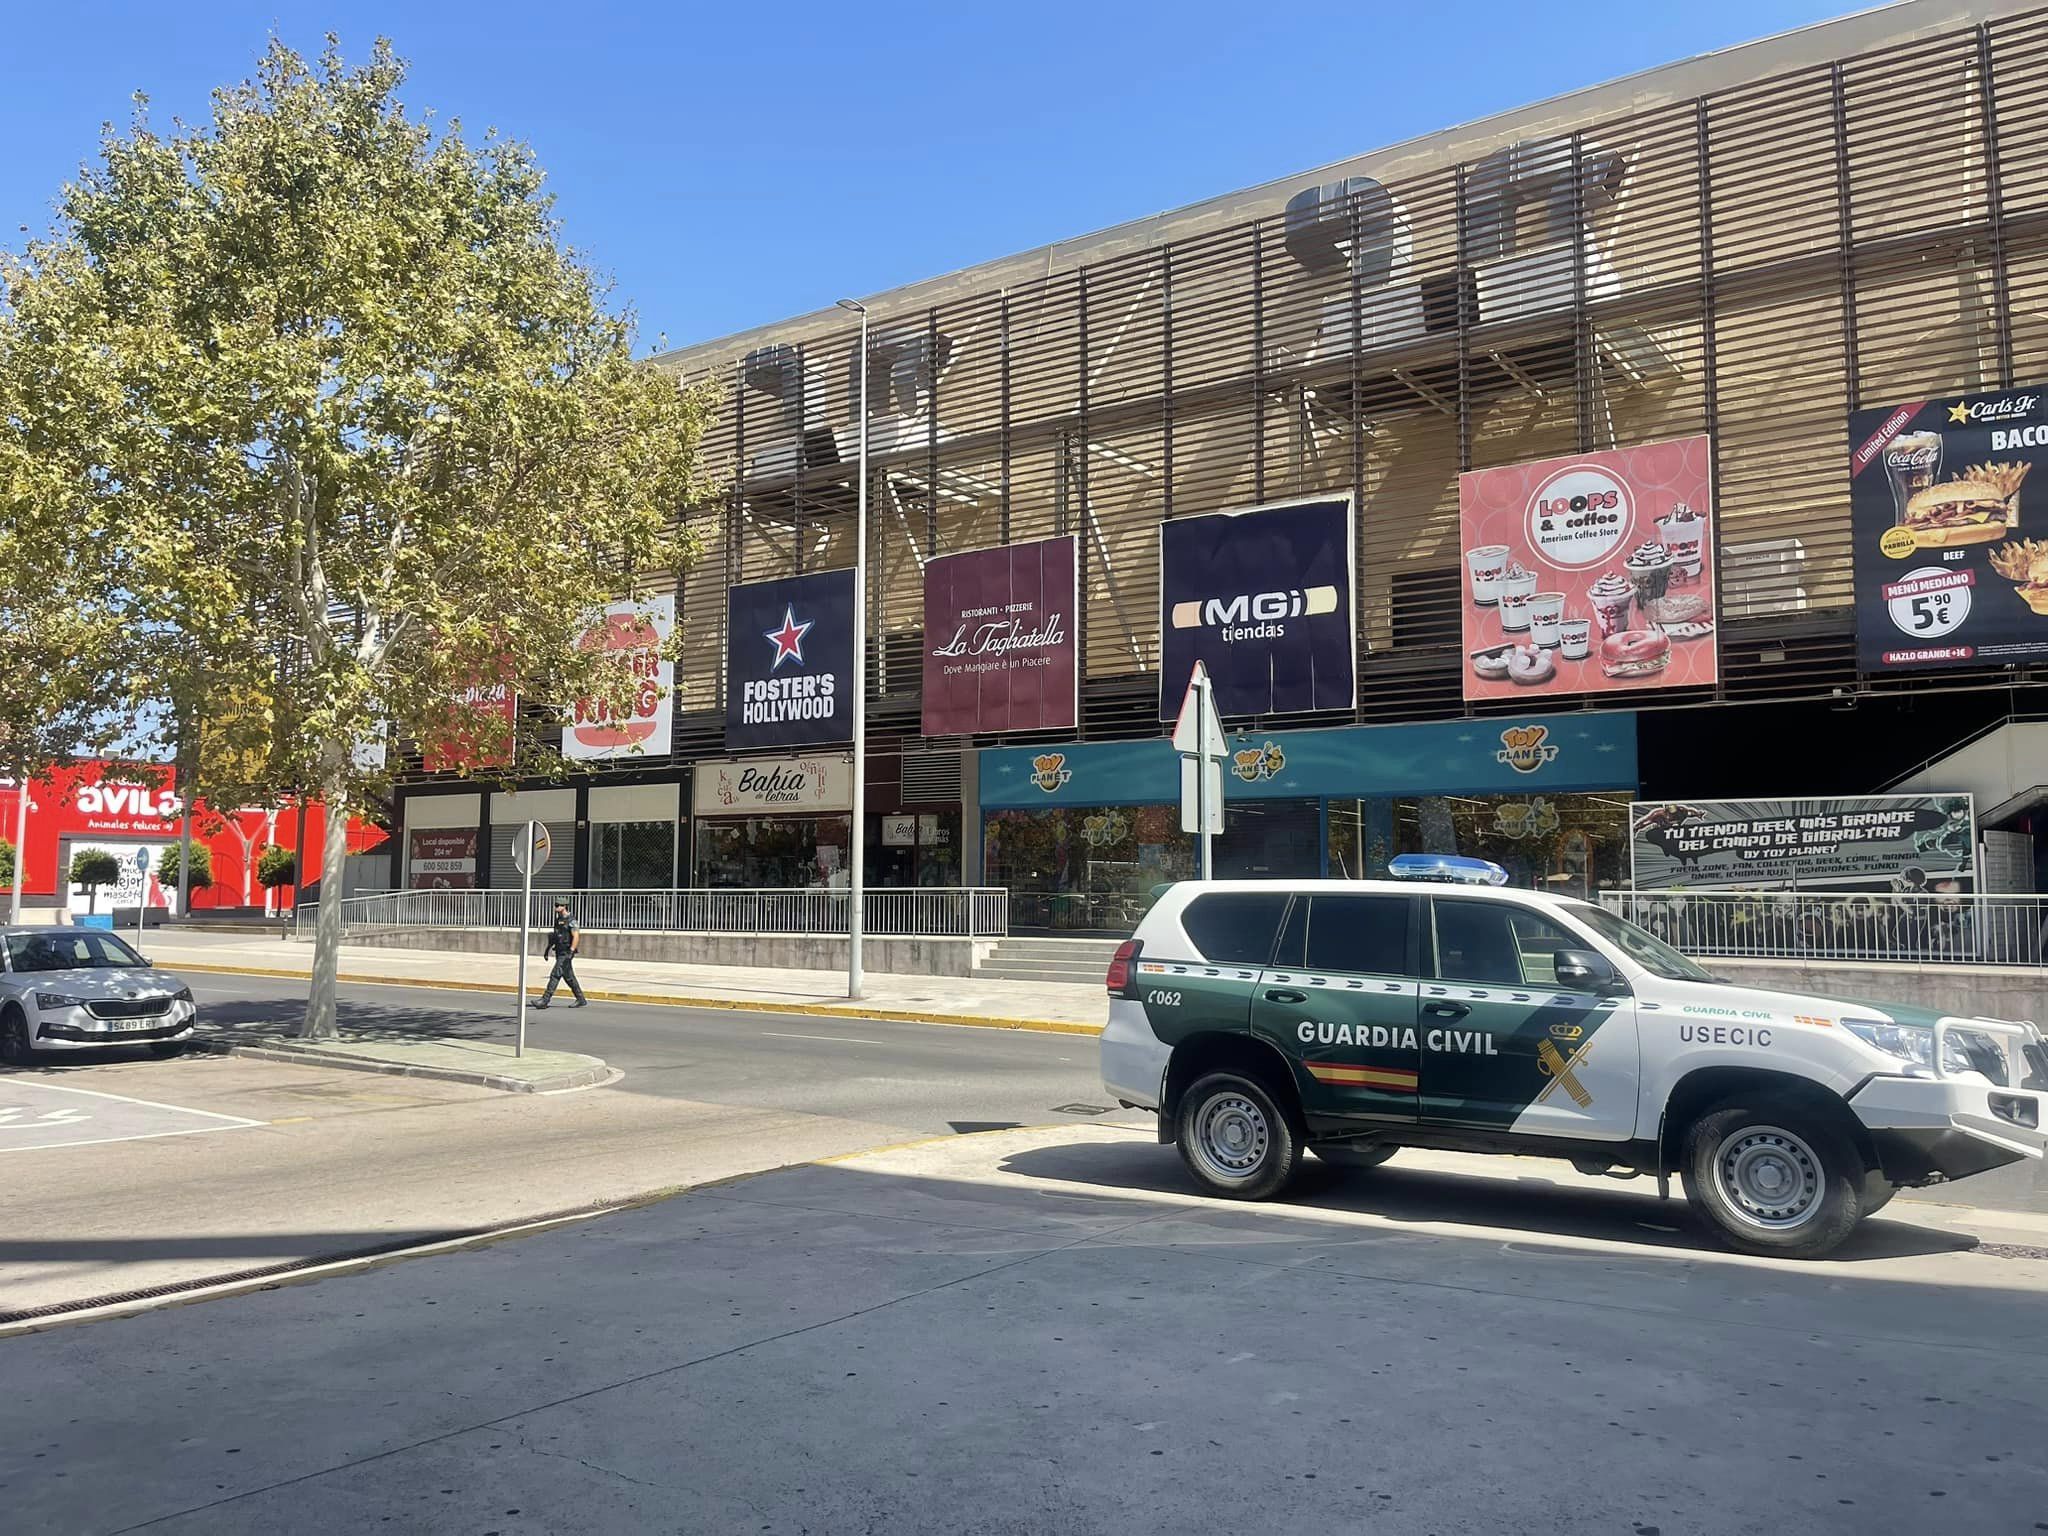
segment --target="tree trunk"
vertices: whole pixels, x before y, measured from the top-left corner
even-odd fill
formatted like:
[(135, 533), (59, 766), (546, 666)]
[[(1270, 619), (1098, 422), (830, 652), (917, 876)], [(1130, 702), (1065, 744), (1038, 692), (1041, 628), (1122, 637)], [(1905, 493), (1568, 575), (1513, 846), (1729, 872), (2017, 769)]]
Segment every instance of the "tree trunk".
[[(347, 806), (344, 789), (336, 773), (322, 791), (325, 815), (319, 898), (317, 905), (314, 954), (308, 1005), (300, 1036), (312, 1040), (334, 1038), (337, 1033), (336, 996), (340, 950), (343, 934), (341, 899), (347, 843)], [(303, 798), (300, 806), (301, 828), (305, 813)]]
[[(184, 801), (181, 796), (180, 855), (177, 886), (177, 916), (182, 919), (190, 915), (190, 878), (192, 851), (192, 819), (189, 801)], [(146, 900), (146, 877), (144, 893)]]

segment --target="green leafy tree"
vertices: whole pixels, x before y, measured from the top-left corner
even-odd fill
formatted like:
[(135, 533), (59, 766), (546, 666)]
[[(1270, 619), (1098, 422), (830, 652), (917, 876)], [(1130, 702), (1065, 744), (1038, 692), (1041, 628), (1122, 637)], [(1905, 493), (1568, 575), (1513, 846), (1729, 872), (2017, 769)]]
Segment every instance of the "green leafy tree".
[[(193, 842), (191, 846), (191, 866), (186, 878), (186, 889), (209, 889), (213, 883), (210, 846), (202, 842)], [(164, 851), (156, 871), (158, 882), (167, 889), (176, 887), (180, 879), (182, 860), (181, 846), (173, 844)]]
[[(250, 81), (215, 92), (210, 123), (159, 134), (142, 112), (62, 194), (56, 233), (31, 245), (14, 276), (65, 346), (92, 359), (75, 419), (49, 426), (73, 475), (61, 488), (105, 502), (123, 560), (123, 588), (140, 629), (172, 636), (182, 729), (234, 727), (246, 792), (222, 803), (257, 803), (305, 787), (327, 802), (322, 887), (340, 891), (348, 812), (383, 790), (383, 772), (354, 747), (371, 739), (433, 740), (461, 722), (454, 700), (478, 679), (504, 679), (546, 713), (585, 693), (622, 707), (637, 685), (624, 658), (577, 646), (585, 615), (610, 597), (670, 587), (694, 552), (679, 531), (710, 402), (634, 359), (631, 316), (613, 311), (592, 269), (566, 246), (531, 152), (492, 133), (475, 144), (400, 104), (404, 67), (381, 41), (365, 67), (346, 67), (333, 41), (315, 64), (275, 43)], [(321, 902), (305, 1035), (331, 1035), (341, 927), (339, 902)], [(505, 773), (563, 767), (552, 748), (502, 722), (466, 722), (479, 757), (510, 760)], [(262, 708), (236, 707), (229, 685), (262, 690)]]
[[(10, 841), (0, 838), (0, 885), (11, 885), (15, 876), (16, 860), (15, 845)], [(11, 916), (14, 910), (11, 905), (9, 911)]]
[(281, 846), (272, 845), (265, 848), (260, 855), (256, 867), (256, 880), (268, 891), (296, 883), (296, 860), (291, 851)]
[(121, 874), (120, 863), (114, 855), (103, 850), (86, 849), (80, 851), (74, 856), (69, 872), (70, 884), (85, 889), (88, 895), (89, 913), (96, 912), (97, 891), (100, 887), (118, 882)]

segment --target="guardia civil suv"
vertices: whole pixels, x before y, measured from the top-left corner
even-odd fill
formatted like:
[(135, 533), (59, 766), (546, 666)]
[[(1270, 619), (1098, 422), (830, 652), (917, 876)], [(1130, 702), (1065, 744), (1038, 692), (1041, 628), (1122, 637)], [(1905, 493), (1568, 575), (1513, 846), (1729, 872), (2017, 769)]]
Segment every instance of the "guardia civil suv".
[(1374, 1167), (1403, 1146), (1564, 1157), (1583, 1171), (1682, 1177), (1692, 1205), (1735, 1248), (1807, 1258), (1827, 1253), (1899, 1189), (1958, 1179), (2043, 1153), (2048, 1056), (2033, 1025), (1723, 983), (1665, 943), (1595, 904), (1496, 885), (1505, 875), (1481, 861), (1404, 856), (1395, 868), (1420, 880), (1184, 883), (1165, 888), (1111, 964), (1101, 1058), (1105, 1088), (1123, 1106), (1157, 1111), (1160, 1131), (1205, 1191), (1244, 1200), (1274, 1196), (1290, 1182), (1305, 1150), (1341, 1167)]

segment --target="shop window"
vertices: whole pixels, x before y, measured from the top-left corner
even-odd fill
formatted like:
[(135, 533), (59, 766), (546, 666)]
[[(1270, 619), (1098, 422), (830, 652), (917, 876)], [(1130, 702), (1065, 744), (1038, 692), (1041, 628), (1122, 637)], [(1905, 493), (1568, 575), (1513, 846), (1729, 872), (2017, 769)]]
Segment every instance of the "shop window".
[(983, 822), (985, 883), (1009, 890), (1012, 931), (1082, 931), (1128, 933), (1143, 914), (1157, 886), (1193, 876), (1193, 840), (1180, 831), (1177, 805), (990, 811)]
[(1307, 942), (1307, 967), (1312, 970), (1332, 970), (1384, 976), (1409, 975), (1408, 947), (1413, 901), (1407, 896), (1317, 895), (1310, 900)]
[(591, 826), (590, 885), (600, 889), (658, 889), (671, 887), (674, 881), (675, 823), (663, 820), (597, 823)]

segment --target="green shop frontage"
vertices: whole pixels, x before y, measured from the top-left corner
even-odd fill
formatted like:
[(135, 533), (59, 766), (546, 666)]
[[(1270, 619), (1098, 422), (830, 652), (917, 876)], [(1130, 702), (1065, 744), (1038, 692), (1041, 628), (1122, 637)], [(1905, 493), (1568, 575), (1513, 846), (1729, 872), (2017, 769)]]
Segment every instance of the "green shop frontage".
[[(1389, 858), (1404, 852), (1454, 852), (1495, 860), (1517, 885), (1588, 897), (1628, 883), (1629, 807), (1639, 786), (1635, 713), (1617, 711), (1233, 735), (1225, 768), (1225, 827), (1212, 850), (1217, 878), (1383, 878)], [(978, 776), (984, 883), (1010, 890), (1012, 932), (1128, 932), (1156, 885), (1195, 874), (1195, 838), (1181, 830), (1179, 759), (1166, 740), (982, 750)]]

